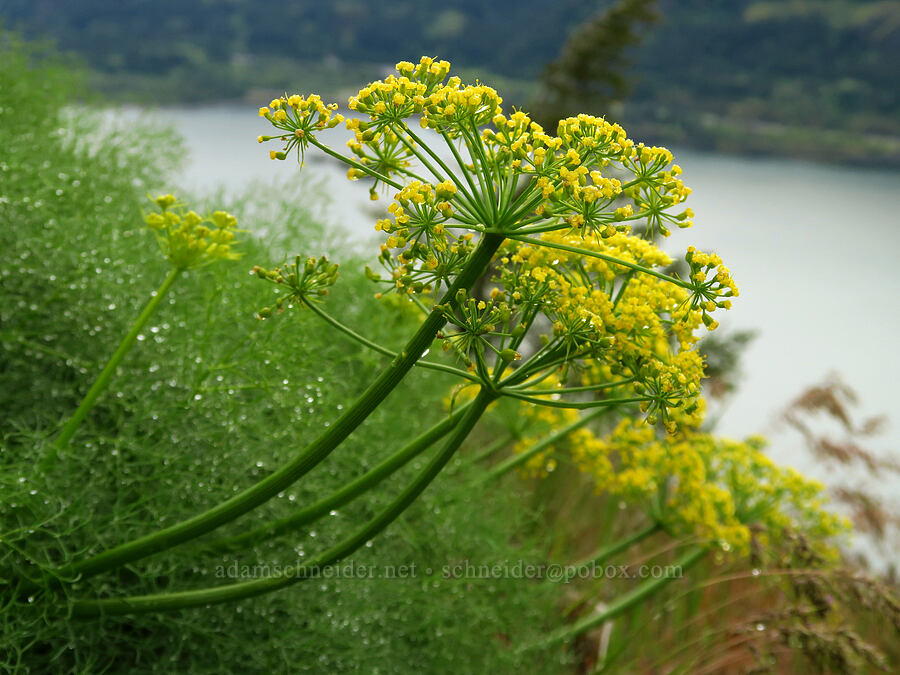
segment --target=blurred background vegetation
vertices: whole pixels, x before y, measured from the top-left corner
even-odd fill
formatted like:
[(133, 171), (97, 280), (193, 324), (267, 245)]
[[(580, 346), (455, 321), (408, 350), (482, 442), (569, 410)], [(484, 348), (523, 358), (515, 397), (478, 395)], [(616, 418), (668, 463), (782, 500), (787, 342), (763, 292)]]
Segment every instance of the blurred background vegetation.
[[(513, 3), (453, 2), (397, 0), (385, 6), (358, 0), (319, 3), (304, 1), (272, 4), (249, 0), (209, 0), (199, 3), (122, 1), (7, 0), (0, 9), (0, 18), (29, 35), (49, 37), (89, 65), (93, 85), (113, 100), (168, 102), (231, 100), (296, 89), (338, 96), (383, 73), (396, 61), (430, 54), (451, 60), (457, 69), (476, 69), (482, 80), (502, 90), (510, 104), (540, 107), (549, 103), (600, 114), (610, 113), (636, 136), (655, 142), (735, 152), (780, 154), (871, 165), (900, 166), (900, 78), (900, 2), (880, 0), (818, 0), (705, 2), (700, 0), (624, 0), (601, 2), (523, 0)], [(577, 96), (559, 97), (560, 72), (564, 71)]]

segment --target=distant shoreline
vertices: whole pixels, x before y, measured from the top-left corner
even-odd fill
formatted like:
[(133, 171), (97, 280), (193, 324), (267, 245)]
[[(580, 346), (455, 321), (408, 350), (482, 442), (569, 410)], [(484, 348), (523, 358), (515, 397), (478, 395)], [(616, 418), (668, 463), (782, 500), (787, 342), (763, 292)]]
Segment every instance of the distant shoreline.
[[(616, 105), (606, 116), (621, 123), (632, 136), (653, 144), (750, 157), (775, 157), (797, 159), (832, 165), (886, 169), (900, 169), (900, 136), (779, 123), (757, 118), (735, 119), (709, 113), (692, 114), (677, 118), (661, 115), (647, 105), (627, 103)], [(261, 105), (286, 91), (316, 92), (326, 99), (345, 103), (348, 97), (355, 94), (361, 84), (383, 75), (384, 65), (356, 64), (343, 71), (333, 72), (309, 68), (298, 68), (304, 75), (303, 79), (281, 89), (271, 83), (253, 87), (243, 78), (223, 78), (203, 92), (202, 105), (237, 105), (247, 103)], [(108, 74), (91, 70), (89, 77), (94, 97), (106, 103), (147, 106), (189, 106), (198, 104), (198, 92), (185, 80), (174, 79), (167, 75), (148, 75)], [(481, 80), (505, 92), (505, 106), (529, 108), (522, 101), (533, 99), (537, 91), (537, 84), (486, 74)]]

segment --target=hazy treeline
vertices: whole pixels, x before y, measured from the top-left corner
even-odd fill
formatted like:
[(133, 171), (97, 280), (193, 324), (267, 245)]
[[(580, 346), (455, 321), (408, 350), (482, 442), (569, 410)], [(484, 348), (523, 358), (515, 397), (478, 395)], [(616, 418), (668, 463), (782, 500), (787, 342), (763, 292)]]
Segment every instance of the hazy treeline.
[[(303, 64), (304, 86), (332, 82), (340, 88), (357, 84), (371, 73), (358, 71), (360, 63), (378, 67), (427, 53), (451, 60), (454, 65), (533, 84), (578, 27), (615, 3), (525, 0), (510, 4), (460, 0), (451, 4), (428, 0), (400, 0), (381, 7), (362, 0), (323, 3), (298, 1), (273, 5), (252, 0), (211, 0), (202, 3), (81, 0), (7, 0), (0, 12), (8, 25), (56, 39), (61, 48), (77, 52), (100, 76), (101, 89), (126, 96), (140, 90), (157, 100), (183, 100), (189, 97), (240, 98), (253, 89), (298, 86), (298, 64)], [(775, 151), (779, 143), (800, 141), (809, 152), (822, 142), (802, 137), (810, 127), (836, 133), (822, 147), (857, 160), (900, 161), (900, 102), (896, 64), (900, 59), (900, 3), (877, 0), (708, 1), (696, 0), (659, 0), (660, 22), (640, 28), (641, 43), (630, 48), (635, 85), (626, 108), (616, 115), (659, 140)], [(840, 131), (879, 137), (854, 149)], [(521, 105), (535, 89), (509, 87), (502, 86)], [(763, 126), (753, 132), (770, 141), (747, 145), (748, 121)], [(879, 146), (881, 136), (890, 139), (887, 148)]]

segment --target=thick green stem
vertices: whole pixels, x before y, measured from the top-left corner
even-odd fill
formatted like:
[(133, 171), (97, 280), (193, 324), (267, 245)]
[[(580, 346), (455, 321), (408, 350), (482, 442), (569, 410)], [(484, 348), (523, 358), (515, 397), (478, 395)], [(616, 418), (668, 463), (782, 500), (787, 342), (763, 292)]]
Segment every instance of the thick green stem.
[(71, 604), (72, 616), (84, 617), (131, 614), (175, 610), (239, 600), (275, 591), (316, 576), (325, 568), (347, 557), (388, 526), (415, 500), (443, 469), (496, 395), (482, 389), (440, 450), (410, 485), (390, 504), (375, 517), (353, 534), (309, 561), (289, 568), (282, 575), (212, 588), (166, 594), (105, 599), (76, 601)]
[(468, 403), (396, 452), (372, 469), (328, 496), (298, 511), (290, 516), (269, 522), (264, 525), (242, 534), (212, 542), (211, 548), (215, 550), (230, 550), (282, 535), (314, 522), (331, 511), (348, 503), (398, 470), (448, 433), (457, 424), (472, 403)]
[(49, 470), (55, 463), (59, 452), (66, 447), (94, 405), (100, 394), (104, 391), (119, 365), (133, 346), (141, 332), (183, 270), (173, 267), (162, 284), (146, 305), (139, 316), (89, 390), (74, 413), (66, 423), (43, 459), (39, 467), (42, 472)]
[(584, 415), (574, 422), (560, 429), (536, 443), (527, 450), (511, 457), (485, 474), (481, 481), (486, 482), (500, 477), (516, 467), (521, 465), (550, 446), (560, 441), (569, 434), (587, 424), (605, 413), (606, 409), (600, 409)]
[(618, 616), (636, 606), (654, 594), (661, 590), (673, 580), (682, 578), (683, 572), (702, 559), (707, 552), (706, 547), (695, 546), (690, 548), (672, 564), (666, 567), (663, 576), (645, 581), (631, 591), (622, 595), (611, 603), (601, 612), (588, 616), (572, 625), (555, 632), (542, 641), (524, 647), (523, 651), (550, 647), (557, 644), (568, 641)]
[[(237, 518), (269, 500), (298, 480), (321, 462), (362, 423), (399, 383), (430, 345), (446, 319), (440, 311), (432, 311), (392, 364), (382, 372), (353, 405), (314, 441), (303, 449), (296, 458), (254, 485), (231, 498), (194, 517), (57, 570), (55, 575), (64, 578), (84, 577), (97, 574), (166, 550), (211, 531)], [(485, 270), (503, 239), (503, 235), (485, 235), (465, 267), (440, 302), (454, 302), (458, 289), (469, 289)]]

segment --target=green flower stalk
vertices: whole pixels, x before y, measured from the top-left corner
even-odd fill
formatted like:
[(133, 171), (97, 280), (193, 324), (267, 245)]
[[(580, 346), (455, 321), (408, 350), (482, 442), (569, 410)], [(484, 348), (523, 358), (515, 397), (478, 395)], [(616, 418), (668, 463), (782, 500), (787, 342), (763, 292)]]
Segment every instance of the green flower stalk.
[(57, 460), (59, 452), (67, 446), (100, 395), (105, 390), (116, 370), (133, 346), (144, 327), (182, 272), (180, 268), (172, 268), (162, 284), (153, 294), (139, 316), (97, 378), (75, 411), (65, 424), (40, 464), (40, 471), (45, 472), (51, 469)]
[(663, 575), (644, 581), (635, 588), (617, 598), (602, 611), (588, 616), (569, 626), (552, 633), (539, 643), (524, 646), (522, 650), (540, 649), (567, 642), (619, 616), (644, 602), (661, 591), (673, 581), (684, 577), (683, 573), (696, 564), (708, 553), (708, 549), (702, 546), (691, 546), (671, 565), (667, 566)]
[(654, 522), (644, 528), (633, 533), (627, 536), (622, 539), (600, 549), (585, 559), (573, 565), (574, 576), (578, 576), (578, 572), (604, 564), (615, 556), (627, 550), (631, 547), (663, 529), (659, 523)]
[[(66, 578), (91, 576), (168, 549), (218, 528), (271, 499), (314, 468), (351, 434), (401, 381), (428, 348), (443, 321), (440, 313), (432, 312), (407, 344), (405, 348), (344, 414), (314, 441), (303, 449), (293, 460), (250, 488), (194, 517), (57, 570), (56, 575)], [(500, 242), (497, 236), (487, 236), (472, 256), (468, 267), (456, 278), (455, 287), (472, 286), (487, 265)], [(448, 295), (455, 294), (456, 288), (451, 287)]]
[(404, 466), (454, 429), (472, 403), (471, 402), (459, 408), (452, 414), (384, 460), (368, 472), (329, 495), (287, 517), (272, 521), (243, 534), (214, 542), (211, 547), (216, 550), (230, 550), (287, 534), (315, 521), (334, 509), (338, 509), (388, 477)]
[(116, 370), (133, 346), (144, 327), (157, 310), (162, 301), (181, 274), (187, 270), (209, 264), (220, 259), (239, 259), (239, 255), (232, 251), (236, 219), (225, 211), (217, 211), (205, 218), (192, 211), (186, 211), (173, 195), (167, 194), (152, 199), (161, 211), (145, 214), (145, 222), (154, 232), (165, 256), (171, 264), (171, 269), (160, 287), (156, 290), (95, 381), (74, 413), (65, 424), (40, 464), (41, 471), (46, 472), (55, 464), (60, 451), (67, 446), (98, 399), (109, 383)]
[(423, 492), (450, 460), (496, 395), (482, 390), (437, 453), (413, 481), (384, 509), (356, 532), (310, 560), (288, 569), (282, 575), (202, 590), (126, 598), (74, 601), (71, 605), (72, 616), (83, 617), (103, 615), (132, 614), (197, 607), (243, 599), (282, 589), (304, 580), (314, 578), (324, 568), (342, 560), (357, 550), (391, 523)]

